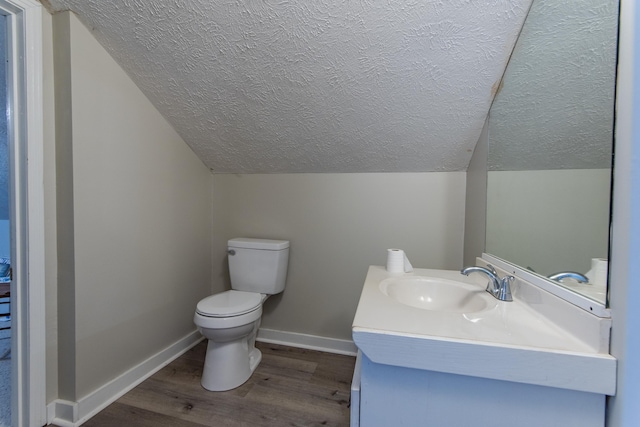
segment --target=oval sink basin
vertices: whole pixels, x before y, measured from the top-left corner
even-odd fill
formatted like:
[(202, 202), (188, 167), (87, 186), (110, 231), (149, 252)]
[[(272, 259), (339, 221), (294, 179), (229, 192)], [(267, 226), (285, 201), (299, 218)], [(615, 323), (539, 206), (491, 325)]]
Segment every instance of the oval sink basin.
[(423, 276), (388, 278), (380, 282), (380, 289), (382, 293), (402, 304), (413, 307), (426, 310), (465, 313), (477, 312), (491, 308), (496, 305), (496, 300), (483, 289), (471, 284), (439, 278)]

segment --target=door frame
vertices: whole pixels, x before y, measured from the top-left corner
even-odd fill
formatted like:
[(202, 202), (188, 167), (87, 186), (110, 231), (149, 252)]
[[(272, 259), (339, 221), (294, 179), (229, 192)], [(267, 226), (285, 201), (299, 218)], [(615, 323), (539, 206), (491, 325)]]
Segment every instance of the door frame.
[(33, 0), (0, 0), (0, 10), (7, 18), (7, 59), (8, 142), (10, 157), (10, 209), (13, 280), (11, 286), (12, 310), (12, 425), (34, 427), (46, 424), (46, 366), (44, 236), (43, 97), (42, 5)]

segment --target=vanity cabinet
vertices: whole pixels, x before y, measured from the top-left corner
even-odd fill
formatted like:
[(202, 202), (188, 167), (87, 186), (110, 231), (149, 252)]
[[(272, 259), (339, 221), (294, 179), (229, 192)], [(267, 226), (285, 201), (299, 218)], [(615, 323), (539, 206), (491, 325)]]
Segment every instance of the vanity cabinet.
[(441, 427), (471, 426), (476, 427), (604, 427), (605, 405), (605, 395), (600, 394), (527, 384), (387, 365), (372, 362), (365, 354), (359, 352), (352, 387), (352, 399), (351, 426), (372, 427), (406, 426)]
[[(352, 326), (352, 336), (359, 350), (352, 386), (352, 426), (375, 427), (401, 426), (452, 427), (604, 427), (606, 396), (616, 393), (616, 359), (607, 353), (611, 319), (598, 317), (532, 284), (518, 278), (512, 283), (513, 301), (476, 305), (486, 299), (486, 278), (477, 281), (456, 271), (419, 269), (400, 275), (387, 272), (384, 267), (370, 266)], [(501, 278), (505, 271), (497, 270)]]

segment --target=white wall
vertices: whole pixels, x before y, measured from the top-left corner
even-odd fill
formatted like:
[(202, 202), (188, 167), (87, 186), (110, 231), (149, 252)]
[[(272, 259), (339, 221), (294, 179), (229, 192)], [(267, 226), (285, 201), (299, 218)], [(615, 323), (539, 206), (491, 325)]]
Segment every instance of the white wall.
[(214, 287), (221, 289), (227, 286), (226, 241), (236, 236), (287, 239), (291, 241), (290, 260), (285, 292), (266, 301), (262, 328), (351, 340), (351, 325), (368, 266), (386, 263), (386, 248), (403, 248), (415, 267), (457, 269), (462, 267), (465, 190), (465, 172), (445, 173), (367, 174), (284, 174), (262, 175), (213, 175), (214, 223), (213, 264), (214, 268)]
[(58, 397), (58, 353), (57, 278), (58, 274), (57, 251), (57, 241), (56, 237), (57, 227), (56, 209), (55, 126), (54, 80), (52, 15), (43, 11), (43, 99), (44, 103), (43, 122), (43, 153), (45, 209), (45, 289), (46, 333), (46, 402), (50, 402)]
[(610, 169), (581, 169), (577, 170), (511, 171), (488, 171), (486, 251), (523, 267), (530, 267), (540, 274), (547, 275), (562, 271), (575, 271), (585, 273), (591, 269), (591, 258), (608, 258), (609, 234), (609, 219)]
[(56, 36), (56, 103), (58, 214), (58, 250), (60, 271), (58, 319), (60, 323), (60, 376), (69, 374), (76, 378), (60, 378), (60, 397), (79, 399), (193, 331), (192, 314), (197, 301), (209, 293), (211, 285), (211, 176), (209, 171), (187, 146), (149, 101), (74, 15), (65, 13), (54, 17)]
[(618, 360), (616, 396), (609, 399), (607, 410), (607, 427), (634, 427), (640, 425), (640, 324), (640, 275), (637, 270), (640, 257), (640, 129), (637, 125), (640, 112), (640, 9), (634, 0), (622, 0), (621, 6), (619, 70), (617, 96), (616, 146), (615, 151), (612, 233), (612, 249), (610, 269), (610, 303), (612, 319), (611, 352)]

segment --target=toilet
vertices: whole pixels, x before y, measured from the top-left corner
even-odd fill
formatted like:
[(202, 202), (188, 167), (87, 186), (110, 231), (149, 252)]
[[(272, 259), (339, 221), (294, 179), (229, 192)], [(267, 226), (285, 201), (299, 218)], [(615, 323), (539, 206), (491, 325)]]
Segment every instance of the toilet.
[(198, 303), (194, 317), (194, 322), (204, 337), (208, 339), (208, 343), (201, 383), (204, 388), (211, 391), (225, 391), (238, 387), (248, 380), (260, 362), (263, 354), (255, 347), (255, 339), (260, 323), (263, 304), (267, 297), (284, 291), (287, 270), (290, 241), (247, 238), (236, 238), (228, 241), (228, 260), (232, 290), (216, 294), (205, 298)]

